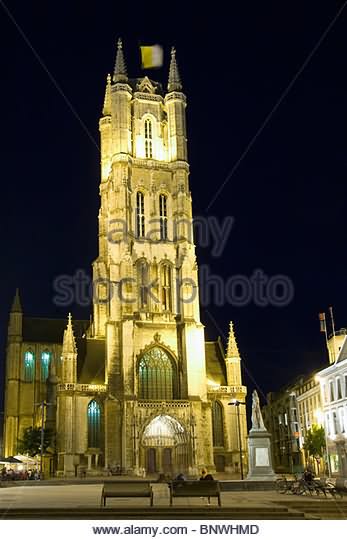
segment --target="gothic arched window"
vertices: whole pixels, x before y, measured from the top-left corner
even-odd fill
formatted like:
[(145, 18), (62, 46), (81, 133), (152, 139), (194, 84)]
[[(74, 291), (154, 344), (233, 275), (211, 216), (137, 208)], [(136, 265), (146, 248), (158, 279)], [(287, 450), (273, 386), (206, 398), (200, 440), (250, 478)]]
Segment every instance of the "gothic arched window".
[(217, 446), (222, 447), (224, 446), (224, 437), (223, 414), (223, 410), (222, 406), (218, 401), (214, 401), (212, 405), (212, 417), (213, 439), (213, 446)]
[(168, 236), (168, 225), (167, 204), (167, 196), (164, 194), (160, 194), (159, 199), (159, 205), (160, 227), (160, 239), (163, 240), (167, 240)]
[(27, 382), (32, 382), (34, 378), (35, 359), (34, 354), (34, 353), (30, 351), (26, 351), (24, 355), (24, 381)]
[(159, 347), (154, 347), (144, 354), (139, 361), (138, 375), (139, 379), (139, 399), (153, 400), (167, 400), (176, 399), (176, 387), (177, 385), (175, 364), (164, 350)]
[(47, 379), (49, 375), (49, 368), (51, 360), (51, 353), (46, 351), (41, 353), (41, 381), (45, 382)]
[(148, 294), (149, 282), (148, 271), (149, 273), (147, 261), (143, 259), (137, 262), (137, 268), (138, 292), (138, 301), (139, 309), (144, 309), (148, 307)]
[(172, 269), (170, 265), (166, 263), (161, 265), (160, 274), (161, 289), (161, 293), (162, 309), (165, 311), (172, 311)]
[(140, 191), (139, 190), (136, 194), (136, 233), (135, 233), (137, 238), (143, 238), (145, 235), (145, 221), (144, 198), (144, 194)]
[(87, 412), (88, 426), (88, 448), (99, 448), (101, 439), (101, 409), (99, 404), (94, 400), (89, 403)]
[(341, 380), (340, 378), (337, 378), (337, 400), (342, 399), (342, 395)]
[(144, 124), (145, 130), (145, 154), (146, 158), (150, 158), (150, 160), (153, 156), (153, 146), (152, 127), (152, 123), (150, 119), (146, 119)]

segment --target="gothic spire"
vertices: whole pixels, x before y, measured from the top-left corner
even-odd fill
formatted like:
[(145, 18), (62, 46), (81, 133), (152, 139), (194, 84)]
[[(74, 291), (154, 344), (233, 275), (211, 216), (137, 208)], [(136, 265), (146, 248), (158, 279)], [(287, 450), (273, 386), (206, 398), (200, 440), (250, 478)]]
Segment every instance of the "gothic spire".
[(68, 322), (67, 327), (64, 332), (63, 345), (63, 354), (69, 354), (73, 353), (73, 354), (77, 353), (77, 349), (72, 325), (72, 318), (71, 313), (69, 313), (68, 318)]
[(11, 312), (14, 313), (22, 313), (22, 309), (19, 292), (19, 290), (17, 287), (14, 299), (12, 305)]
[(182, 90), (182, 86), (180, 76), (176, 59), (176, 51), (174, 47), (172, 47), (171, 52), (171, 58), (169, 74), (168, 86), (168, 90), (169, 92), (176, 91), (180, 91)]
[(113, 78), (114, 83), (115, 82), (122, 82), (127, 81), (127, 72), (126, 67), (123, 50), (122, 42), (121, 38), (119, 38), (117, 44), (117, 50), (115, 66)]
[(107, 116), (111, 114), (111, 76), (112, 75), (108, 74), (104, 101), (103, 110), (103, 116)]
[(228, 342), (227, 351), (227, 358), (240, 358), (240, 356), (237, 344), (232, 321), (230, 321), (230, 325)]

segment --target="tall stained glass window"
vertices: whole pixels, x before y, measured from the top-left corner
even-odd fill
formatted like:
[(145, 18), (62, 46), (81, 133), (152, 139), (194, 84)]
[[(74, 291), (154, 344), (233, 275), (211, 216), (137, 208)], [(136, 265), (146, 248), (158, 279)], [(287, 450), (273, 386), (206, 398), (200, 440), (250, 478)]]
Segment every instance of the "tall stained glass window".
[(49, 373), (49, 369), (51, 358), (51, 353), (46, 351), (41, 353), (41, 381), (45, 382), (47, 380)]
[(35, 360), (34, 353), (30, 351), (26, 351), (24, 357), (24, 381), (27, 382), (31, 382), (35, 379), (34, 378)]
[(219, 446), (224, 447), (224, 435), (223, 416), (223, 412), (222, 405), (218, 401), (214, 401), (212, 405), (212, 416), (213, 438), (213, 446)]
[(88, 420), (88, 448), (99, 448), (101, 441), (101, 409), (99, 404), (94, 400), (89, 403), (87, 412)]
[(139, 398), (149, 400), (167, 400), (176, 399), (176, 370), (173, 362), (166, 352), (162, 349), (158, 347), (154, 347), (144, 354), (141, 358), (139, 364)]

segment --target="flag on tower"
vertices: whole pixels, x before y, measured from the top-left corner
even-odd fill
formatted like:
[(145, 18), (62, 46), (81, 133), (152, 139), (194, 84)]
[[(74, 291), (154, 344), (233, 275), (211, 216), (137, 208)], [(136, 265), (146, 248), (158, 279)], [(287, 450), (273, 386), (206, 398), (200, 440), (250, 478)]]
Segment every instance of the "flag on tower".
[(326, 324), (325, 313), (319, 313), (320, 327), (320, 331), (322, 332), (326, 332)]
[(142, 68), (145, 69), (158, 68), (162, 67), (163, 63), (163, 47), (157, 44), (150, 46), (141, 46), (140, 48), (141, 52)]

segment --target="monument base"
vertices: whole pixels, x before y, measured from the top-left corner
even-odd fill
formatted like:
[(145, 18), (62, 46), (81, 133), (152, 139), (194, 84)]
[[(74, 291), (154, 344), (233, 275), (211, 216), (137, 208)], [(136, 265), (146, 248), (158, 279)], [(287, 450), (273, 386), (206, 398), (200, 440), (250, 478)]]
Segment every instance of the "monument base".
[(272, 466), (271, 441), (271, 435), (268, 431), (251, 429), (249, 433), (248, 440), (249, 470), (247, 480), (252, 481), (273, 481), (277, 478)]

